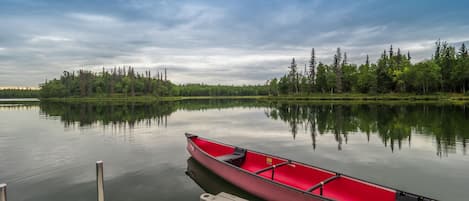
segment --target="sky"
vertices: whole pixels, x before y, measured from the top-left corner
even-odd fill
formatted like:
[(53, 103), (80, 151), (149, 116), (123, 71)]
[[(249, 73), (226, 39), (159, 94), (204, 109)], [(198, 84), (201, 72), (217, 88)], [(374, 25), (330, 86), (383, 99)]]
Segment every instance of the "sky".
[(124, 0), (95, 1), (77, 0), (0, 0), (0, 87), (13, 86), (36, 87), (47, 79), (57, 78), (65, 71), (73, 71), (81, 69), (99, 71), (104, 67), (132, 66), (138, 71), (150, 70), (153, 75), (167, 67), (169, 79), (178, 84), (189, 83), (228, 84), (261, 84), (274, 77), (278, 77), (286, 73), (291, 59), (295, 57), (299, 66), (304, 66), (310, 56), (311, 48), (315, 47), (317, 59), (324, 63), (331, 63), (335, 49), (339, 47), (346, 52), (350, 63), (364, 63), (367, 53), (373, 62), (392, 44), (395, 50), (399, 48), (404, 52), (410, 51), (413, 62), (431, 58), (435, 41), (440, 39), (456, 45), (469, 41), (469, 1), (397, 0), (393, 1), (379, 0), (313, 0), (309, 1), (245, 0), (208, 1)]

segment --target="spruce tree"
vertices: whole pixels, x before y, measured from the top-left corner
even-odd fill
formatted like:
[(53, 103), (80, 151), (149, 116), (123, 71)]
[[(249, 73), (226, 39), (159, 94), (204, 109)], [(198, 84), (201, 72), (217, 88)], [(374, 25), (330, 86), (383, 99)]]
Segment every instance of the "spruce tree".
[(309, 73), (310, 81), (311, 79), (312, 83), (314, 83), (315, 73), (316, 65), (315, 50), (316, 49), (312, 48), (310, 61), (309, 66)]
[(292, 58), (292, 61), (290, 66), (289, 78), (290, 92), (297, 93), (298, 91), (298, 78), (297, 65), (295, 59), (296, 58)]
[(341, 70), (342, 54), (340, 48), (337, 48), (336, 55), (335, 53), (334, 60), (334, 66), (333, 64), (334, 71), (336, 75), (336, 84), (335, 82), (336, 88), (336, 92), (338, 93), (342, 93), (342, 68)]

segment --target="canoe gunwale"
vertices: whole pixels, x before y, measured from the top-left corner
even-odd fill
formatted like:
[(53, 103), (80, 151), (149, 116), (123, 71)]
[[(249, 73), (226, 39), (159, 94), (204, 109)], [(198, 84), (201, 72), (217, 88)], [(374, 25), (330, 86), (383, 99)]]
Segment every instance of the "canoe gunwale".
[(190, 139), (195, 137), (203, 140), (234, 148), (235, 146), (214, 140), (205, 138), (194, 134), (185, 133), (188, 142), (204, 155), (208, 158), (219, 163), (223, 164), (254, 177), (275, 185), (295, 191), (301, 193), (306, 194), (315, 198), (324, 200), (329, 201), (335, 201), (334, 199), (328, 198), (321, 195), (317, 195), (312, 193), (312, 191), (327, 183), (322, 183), (325, 181), (329, 182), (337, 178), (342, 177), (348, 178), (356, 181), (389, 191), (395, 193), (395, 200), (398, 201), (402, 199), (403, 196), (404, 198), (408, 197), (413, 198), (420, 201), (437, 201), (436, 199), (430, 198), (401, 190), (361, 179), (334, 171), (323, 168), (313, 165), (289, 159), (279, 156), (269, 154), (245, 148), (247, 152), (248, 151), (258, 154), (283, 160), (285, 160), (287, 164), (295, 163), (319, 170), (325, 172), (336, 174), (335, 175), (313, 186), (306, 190), (301, 190), (291, 186), (262, 177), (255, 172), (251, 172), (227, 162), (216, 159), (215, 157), (209, 154), (202, 149)]
[[(207, 158), (237, 170), (237, 171), (242, 172), (256, 178), (274, 185), (279, 186), (286, 189), (295, 191), (299, 193), (305, 194), (316, 199), (319, 199), (325, 201), (338, 201), (333, 199), (313, 194), (310, 192), (303, 191), (299, 189), (289, 186), (279, 182), (276, 182), (270, 179), (262, 177), (260, 175), (253, 173), (241, 168), (226, 162), (217, 159), (203, 150), (196, 144), (191, 140), (188, 140), (195, 149), (207, 157)], [(187, 137), (187, 133), (186, 135), (187, 139), (189, 139), (192, 137), (197, 137), (206, 140), (218, 143), (226, 146), (233, 147), (232, 145), (227, 144), (212, 140), (209, 140), (205, 138), (190, 134), (191, 136)], [(248, 151), (255, 152), (251, 150), (250, 150)], [(220, 176), (223, 178), (223, 176), (219, 175)], [(257, 152), (255, 153), (259, 153), (261, 152)], [(263, 154), (266, 155), (268, 154)]]

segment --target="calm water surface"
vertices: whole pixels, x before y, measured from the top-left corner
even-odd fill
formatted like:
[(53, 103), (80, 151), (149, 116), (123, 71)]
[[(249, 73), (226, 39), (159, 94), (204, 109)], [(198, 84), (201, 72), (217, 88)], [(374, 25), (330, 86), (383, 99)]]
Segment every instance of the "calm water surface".
[(95, 161), (104, 160), (106, 198), (113, 201), (156, 200), (198, 200), (198, 196), (205, 191), (213, 193), (225, 191), (253, 199), (253, 197), (223, 181), (190, 159), (185, 149), (186, 142), (183, 133), (189, 132), (251, 149), (274, 154), (337, 171), (377, 183), (443, 200), (467, 200), (469, 196), (469, 157), (467, 153), (467, 142), (469, 138), (469, 110), (467, 105), (390, 103), (360, 104), (289, 104), (246, 101), (213, 101), (200, 101), (169, 102), (150, 104), (72, 104), (44, 103), (28, 105), (10, 104), (0, 104), (0, 182), (8, 183), (8, 196), (10, 200), (31, 201), (95, 200)]

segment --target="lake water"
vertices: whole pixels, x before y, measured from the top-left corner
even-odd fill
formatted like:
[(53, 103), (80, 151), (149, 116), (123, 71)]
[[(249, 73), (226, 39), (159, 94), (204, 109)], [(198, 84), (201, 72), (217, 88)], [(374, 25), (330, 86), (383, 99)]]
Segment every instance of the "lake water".
[[(117, 201), (178, 200), (196, 200), (204, 190), (214, 193), (221, 191), (230, 192), (253, 199), (247, 194), (218, 178), (189, 158), (186, 149), (185, 132), (195, 133), (201, 136), (259, 151), (273, 154), (340, 172), (377, 183), (442, 200), (467, 200), (469, 196), (469, 157), (467, 150), (469, 135), (469, 105), (398, 103), (342, 104), (338, 103), (274, 103), (270, 102), (200, 100), (196, 101), (165, 102), (150, 104), (66, 104), (62, 103), (0, 104), (0, 183), (8, 183), (8, 200), (23, 201), (83, 201), (96, 200), (95, 165), (96, 160), (104, 160), (105, 195), (107, 200)], [(195, 181), (185, 173), (189, 169), (189, 173), (196, 173)]]

